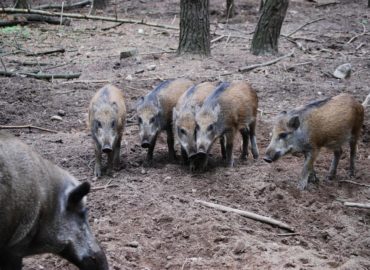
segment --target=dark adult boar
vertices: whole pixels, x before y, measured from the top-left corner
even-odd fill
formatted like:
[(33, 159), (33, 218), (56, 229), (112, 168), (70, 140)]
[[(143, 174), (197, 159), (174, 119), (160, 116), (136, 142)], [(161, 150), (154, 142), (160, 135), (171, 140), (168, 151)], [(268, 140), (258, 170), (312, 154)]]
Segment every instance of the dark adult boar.
[(106, 85), (95, 94), (90, 103), (89, 110), (88, 122), (95, 144), (95, 158), (96, 156), (94, 173), (96, 177), (101, 177), (101, 162), (102, 152), (108, 154), (108, 166), (107, 173), (111, 174), (114, 166), (119, 166), (120, 160), (120, 151), (122, 135), (126, 121), (126, 109), (124, 97), (121, 90), (112, 85)]
[(153, 153), (157, 137), (162, 130), (166, 130), (167, 134), (167, 141), (170, 161), (176, 158), (174, 147), (174, 138), (172, 124), (173, 109), (181, 95), (190, 87), (194, 84), (189, 80), (181, 78), (182, 79), (168, 80), (161, 83), (148, 94), (145, 96), (140, 98), (137, 105), (137, 115), (140, 132), (139, 130), (142, 148), (148, 148), (147, 158), (147, 162), (151, 162), (153, 158)]
[(197, 150), (198, 154), (203, 154), (208, 155), (211, 147), (217, 138), (224, 136), (226, 140), (225, 154), (226, 160), (228, 166), (233, 166), (233, 147), (235, 134), (240, 131), (243, 140), (243, 144), (241, 158), (246, 160), (248, 153), (248, 140), (250, 140), (252, 153), (254, 159), (258, 159), (258, 148), (256, 142), (255, 131), (258, 100), (256, 92), (245, 81), (237, 81), (230, 83), (222, 83), (208, 96), (201, 107), (197, 109), (196, 116), (196, 124), (197, 122), (196, 132)]
[(173, 127), (176, 141), (181, 145), (181, 150), (182, 156), (185, 162), (187, 162), (188, 158), (192, 158), (197, 153), (195, 128), (196, 128), (195, 114), (195, 110), (196, 106), (201, 106), (206, 98), (215, 88), (216, 84), (208, 82), (205, 82), (198, 85), (192, 87), (187, 90), (180, 98), (176, 106), (173, 111)]
[(98, 244), (89, 227), (87, 219), (87, 210), (84, 197), (89, 192), (90, 186), (87, 182), (81, 184), (67, 172), (41, 157), (27, 146), (9, 134), (0, 132), (0, 270), (22, 270), (22, 258), (31, 255), (45, 253), (54, 253), (68, 260), (83, 270), (108, 270), (108, 264), (104, 253)]
[(314, 168), (314, 163), (322, 146), (331, 149), (334, 153), (334, 157), (330, 167), (327, 179), (332, 179), (335, 177), (337, 168), (342, 152), (342, 147), (345, 143), (349, 143), (350, 149), (350, 165), (349, 170), (352, 177), (355, 172), (355, 163), (356, 147), (363, 122), (364, 116), (364, 107), (351, 96), (347, 94), (341, 94), (337, 96), (316, 101), (287, 112), (284, 111), (278, 115), (272, 131), (272, 138), (265, 155), (264, 160), (270, 163), (289, 153), (303, 153), (305, 156), (304, 166), (298, 188), (302, 190), (306, 188), (309, 180), (316, 180)]

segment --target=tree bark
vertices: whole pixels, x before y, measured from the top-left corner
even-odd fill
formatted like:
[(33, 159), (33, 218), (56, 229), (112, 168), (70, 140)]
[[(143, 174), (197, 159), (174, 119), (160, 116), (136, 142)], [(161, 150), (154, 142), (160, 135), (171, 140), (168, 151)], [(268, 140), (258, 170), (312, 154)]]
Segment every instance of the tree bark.
[(370, 8), (370, 0), (368, 0), (368, 8)]
[(14, 7), (15, 8), (27, 9), (31, 8), (30, 3), (29, 5), (28, 0), (16, 0)]
[(179, 41), (178, 54), (185, 54), (187, 53), (205, 55), (210, 55), (210, 33), (209, 10), (209, 0), (180, 0), (180, 36)]
[(226, 0), (226, 16), (227, 18), (231, 18), (234, 17), (235, 13), (235, 11), (234, 0)]
[(267, 0), (264, 4), (261, 15), (258, 22), (253, 38), (252, 42), (251, 51), (254, 55), (273, 54), (278, 53), (278, 39), (280, 35), (281, 28), (285, 17), (289, 2), (289, 0)]

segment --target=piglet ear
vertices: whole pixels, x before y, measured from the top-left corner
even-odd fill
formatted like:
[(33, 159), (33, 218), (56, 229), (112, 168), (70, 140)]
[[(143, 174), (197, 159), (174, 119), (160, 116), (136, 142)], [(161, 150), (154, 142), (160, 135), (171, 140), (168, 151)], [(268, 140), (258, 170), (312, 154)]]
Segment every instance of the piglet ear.
[(295, 129), (299, 129), (298, 128), (300, 125), (300, 121), (298, 116), (293, 116), (289, 119), (288, 123), (288, 127)]
[(144, 97), (140, 97), (137, 101), (135, 107), (136, 111), (137, 109), (141, 104), (142, 106), (142, 104), (144, 101)]
[(85, 196), (89, 193), (90, 189), (90, 184), (87, 182), (83, 182), (72, 190), (69, 194), (68, 197), (68, 206), (73, 206), (79, 203), (83, 198)]
[(217, 117), (220, 113), (221, 109), (220, 110), (220, 106), (217, 102), (217, 104), (214, 108), (214, 113)]
[(278, 114), (282, 115), (286, 115), (287, 113), (287, 111), (283, 110), (285, 111), (282, 111)]
[(173, 120), (175, 120), (178, 116), (179, 113), (178, 112), (175, 106), (173, 109)]

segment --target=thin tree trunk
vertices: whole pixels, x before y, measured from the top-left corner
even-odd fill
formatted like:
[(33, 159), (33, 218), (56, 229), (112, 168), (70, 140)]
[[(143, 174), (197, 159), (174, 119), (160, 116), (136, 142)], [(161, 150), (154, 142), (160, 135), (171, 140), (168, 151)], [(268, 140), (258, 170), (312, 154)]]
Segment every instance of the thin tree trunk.
[(267, 0), (264, 4), (261, 15), (258, 22), (253, 38), (252, 42), (251, 51), (254, 55), (273, 54), (278, 53), (278, 39), (280, 35), (281, 28), (285, 17), (289, 2), (289, 0)]
[(209, 11), (209, 0), (180, 0), (180, 36), (179, 41), (178, 54), (190, 53), (204, 55), (210, 55), (210, 34)]
[(29, 5), (28, 0), (16, 0), (14, 7), (15, 8), (27, 9), (31, 8), (30, 3)]
[(370, 0), (368, 0), (368, 8), (370, 8)]
[(234, 2), (234, 0), (226, 0), (226, 16), (227, 18), (231, 18), (234, 17), (235, 13)]

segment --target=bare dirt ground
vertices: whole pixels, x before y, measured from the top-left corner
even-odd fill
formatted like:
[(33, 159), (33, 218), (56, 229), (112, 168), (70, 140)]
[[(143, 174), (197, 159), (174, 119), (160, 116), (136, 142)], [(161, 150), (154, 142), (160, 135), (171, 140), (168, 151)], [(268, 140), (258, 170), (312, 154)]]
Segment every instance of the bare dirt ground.
[[(225, 0), (210, 1), (213, 39), (223, 34), (224, 38), (212, 44), (212, 55), (209, 59), (193, 56), (178, 57), (174, 52), (178, 42), (178, 31), (127, 24), (105, 31), (101, 29), (115, 24), (106, 22), (73, 20), (71, 26), (53, 26), (45, 24), (36, 24), (0, 34), (0, 49), (2, 53), (19, 52), (2, 57), (7, 69), (53, 72), (83, 72), (78, 81), (55, 80), (50, 82), (26, 78), (0, 78), (0, 125), (31, 124), (57, 130), (56, 134), (25, 129), (10, 131), (46, 157), (71, 172), (79, 179), (90, 181), (95, 187), (113, 183), (118, 186), (92, 192), (89, 196), (90, 222), (107, 255), (111, 269), (366, 269), (370, 269), (370, 211), (343, 207), (342, 200), (367, 202), (370, 198), (369, 188), (339, 182), (312, 184), (302, 193), (296, 187), (304, 158), (288, 156), (273, 164), (266, 164), (262, 160), (242, 162), (237, 160), (235, 168), (226, 168), (221, 165), (219, 151), (214, 149), (210, 169), (207, 173), (192, 175), (183, 165), (168, 162), (164, 133), (156, 149), (154, 166), (146, 169), (142, 165), (146, 152), (138, 146), (138, 128), (133, 123), (133, 105), (136, 99), (149, 91), (163, 79), (185, 76), (197, 82), (241, 79), (249, 81), (258, 92), (262, 114), (258, 119), (257, 139), (261, 155), (268, 144), (273, 117), (281, 110), (291, 108), (317, 98), (333, 96), (344, 92), (353, 94), (361, 103), (369, 92), (370, 66), (370, 26), (370, 13), (365, 0), (341, 0), (338, 4), (319, 7), (309, 1), (291, 1), (282, 31), (283, 35), (289, 33), (305, 23), (320, 18), (324, 19), (308, 25), (293, 35), (302, 48), (284, 38), (280, 38), (280, 53), (285, 54), (295, 49), (294, 56), (271, 66), (244, 73), (236, 71), (240, 66), (267, 61), (275, 57), (254, 57), (249, 51), (253, 31), (258, 18), (258, 0), (236, 1), (238, 15), (227, 23), (223, 15)], [(87, 132), (85, 122), (88, 103), (94, 92), (105, 84), (88, 82), (92, 80), (107, 80), (124, 90), (129, 108), (129, 123), (123, 140), (122, 167), (113, 177), (93, 178), (94, 156), (91, 137)], [(118, 17), (143, 19), (160, 23), (178, 25), (179, 1), (136, 1), (116, 0)], [(195, 203), (196, 198), (254, 212), (279, 219), (293, 226), (298, 235), (285, 235), (287, 231), (233, 214), (220, 212)], [(358, 147), (357, 175), (354, 181), (370, 184), (370, 106), (367, 111), (364, 131)], [(25, 269), (76, 269), (67, 262), (52, 255), (43, 255), (25, 259)], [(339, 80), (327, 75), (339, 65), (348, 62), (352, 64), (353, 71), (349, 80)], [(321, 181), (325, 178), (331, 159), (331, 153), (323, 150), (315, 167)], [(36, 52), (61, 47), (66, 48), (66, 53), (37, 57), (26, 57), (25, 52)], [(337, 180), (348, 180), (348, 148), (339, 165)], [(119, 52), (129, 47), (136, 47), (139, 52), (139, 56), (120, 60)], [(47, 66), (25, 67), (10, 62), (14, 60), (46, 62)], [(60, 110), (65, 111), (62, 122), (53, 122), (50, 118)], [(114, 5), (104, 12), (111, 16), (115, 11)], [(348, 44), (351, 38), (362, 33), (364, 25), (366, 32)], [(241, 153), (236, 146), (235, 157)], [(87, 8), (77, 11), (86, 13)], [(147, 69), (154, 64), (155, 70)]]

